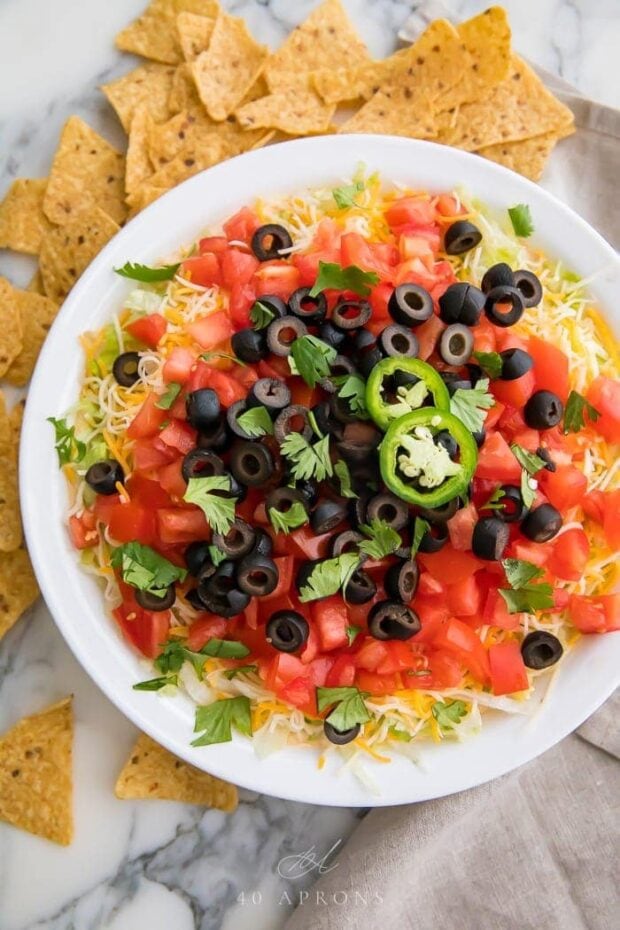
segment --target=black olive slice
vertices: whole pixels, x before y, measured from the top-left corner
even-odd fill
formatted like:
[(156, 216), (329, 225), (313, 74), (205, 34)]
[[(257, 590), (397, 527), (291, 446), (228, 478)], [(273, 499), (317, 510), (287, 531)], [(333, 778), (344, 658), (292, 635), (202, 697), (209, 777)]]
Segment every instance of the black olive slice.
[(218, 533), (213, 533), (213, 545), (229, 559), (233, 560), (237, 560), (242, 558), (252, 551), (255, 545), (256, 534), (254, 530), (250, 525), (240, 518), (236, 518), (226, 534)]
[(541, 302), (543, 294), (542, 286), (539, 280), (535, 274), (529, 271), (522, 269), (518, 269), (513, 274), (513, 285), (520, 293), (522, 297), (524, 307), (528, 308), (536, 306)]
[(188, 545), (184, 553), (185, 562), (189, 573), (195, 577), (199, 575), (202, 568), (210, 559), (209, 548), (209, 543), (206, 541), (197, 541)]
[(421, 630), (421, 624), (418, 615), (408, 606), (396, 601), (385, 600), (378, 603), (371, 610), (368, 619), (369, 632), (375, 638), (381, 640), (408, 640)]
[(344, 745), (349, 743), (356, 739), (361, 730), (360, 724), (356, 724), (345, 731), (338, 730), (326, 720), (324, 723), (324, 735), (333, 745)]
[(319, 483), (313, 478), (299, 481), (299, 479), (294, 487), (302, 496), (310, 507), (314, 505), (317, 501), (319, 496)]
[(524, 663), (529, 668), (538, 670), (550, 667), (558, 662), (563, 653), (563, 648), (558, 638), (554, 635), (545, 631), (533, 631), (526, 636), (521, 645), (521, 651)]
[(263, 406), (274, 416), (290, 404), (291, 396), (291, 391), (286, 382), (276, 378), (261, 378), (253, 384), (247, 399), (248, 407)]
[(86, 482), (92, 490), (99, 494), (109, 496), (117, 493), (117, 483), (123, 483), (124, 479), (124, 472), (120, 464), (116, 460), (110, 459), (94, 463), (87, 471), (85, 477)]
[(272, 593), (278, 585), (279, 577), (279, 570), (273, 559), (268, 556), (257, 553), (251, 553), (239, 563), (236, 576), (237, 584), (240, 589), (251, 596), (264, 597)]
[(259, 487), (266, 484), (273, 476), (275, 468), (273, 458), (269, 449), (259, 442), (240, 441), (235, 444), (231, 452), (230, 468), (234, 476), (241, 484), (251, 487)]
[(353, 574), (347, 583), (344, 589), (344, 598), (346, 602), (356, 605), (367, 603), (377, 594), (377, 587), (374, 581), (369, 574), (361, 569), (357, 569)]
[(550, 504), (545, 503), (530, 511), (521, 524), (521, 531), (528, 538), (535, 542), (543, 543), (553, 538), (558, 533), (562, 526), (562, 517), (558, 510)]
[(383, 492), (372, 497), (367, 504), (366, 517), (368, 521), (375, 519), (381, 520), (397, 531), (406, 526), (409, 520), (409, 508), (406, 502), (394, 495), (388, 492)]
[(225, 467), (221, 458), (211, 450), (207, 449), (196, 448), (187, 453), (183, 460), (181, 470), (184, 479), (187, 482), (194, 478), (201, 478), (219, 476), (223, 475), (225, 471)]
[(160, 597), (149, 591), (144, 591), (136, 588), (134, 596), (136, 601), (144, 610), (151, 612), (161, 612), (169, 609), (175, 603), (176, 597), (175, 585), (171, 584), (161, 592), (162, 596)]
[(255, 544), (252, 552), (261, 555), (270, 556), (273, 550), (273, 541), (270, 535), (264, 530), (257, 528), (255, 530)]
[(499, 286), (515, 286), (514, 282), (514, 278), (512, 270), (508, 264), (501, 262), (490, 267), (484, 275), (481, 282), (481, 290), (486, 294), (492, 289)]
[(365, 490), (359, 494), (358, 498), (350, 500), (348, 505), (349, 513), (349, 520), (354, 528), (358, 528), (367, 522), (367, 510), (369, 501), (373, 495), (369, 490)]
[(265, 224), (257, 229), (252, 236), (251, 243), (252, 250), (257, 258), (261, 261), (266, 261), (281, 258), (283, 253), (290, 249), (293, 244), (292, 239), (288, 231), (282, 226), (278, 224)]
[(232, 618), (243, 611), (249, 603), (250, 596), (236, 587), (235, 576), (236, 571), (235, 564), (231, 562), (223, 562), (211, 576), (200, 578), (197, 590), (201, 601), (205, 608), (211, 612), (226, 619)]
[(347, 337), (345, 332), (335, 326), (331, 320), (328, 320), (320, 324), (318, 331), (318, 335), (321, 340), (333, 348), (338, 349), (343, 345)]
[(361, 375), (365, 378), (368, 378), (372, 371), (376, 366), (384, 357), (383, 353), (379, 347), (376, 345), (357, 357), (357, 365)]
[(231, 436), (227, 426), (226, 418), (222, 418), (201, 429), (198, 434), (196, 442), (198, 448), (205, 449), (210, 449), (215, 452), (220, 453), (224, 451), (229, 447), (231, 440)]
[(231, 341), (232, 350), (235, 356), (242, 361), (248, 363), (255, 363), (264, 358), (267, 353), (267, 344), (264, 330), (258, 331), (248, 327), (233, 334)]
[(429, 292), (422, 287), (413, 283), (403, 283), (395, 288), (388, 301), (388, 311), (396, 323), (412, 327), (419, 325), (429, 319), (433, 314), (433, 301)]
[(317, 505), (310, 518), (310, 522), (312, 529), (317, 535), (321, 535), (335, 529), (341, 523), (345, 520), (347, 513), (346, 503), (332, 500), (321, 500)]
[(376, 335), (366, 328), (362, 328), (354, 331), (351, 338), (353, 350), (357, 353), (362, 353), (376, 344)]
[(295, 340), (307, 334), (308, 330), (302, 320), (294, 316), (288, 315), (270, 323), (267, 329), (267, 345), (270, 351), (274, 354), (281, 357), (286, 357), (290, 355), (292, 345)]
[(219, 398), (216, 392), (209, 388), (203, 388), (192, 392), (187, 395), (186, 402), (186, 412), (189, 423), (197, 430), (209, 429), (212, 425), (220, 420), (220, 403)]
[(277, 417), (274, 424), (274, 434), (276, 439), (279, 444), (283, 443), (286, 437), (293, 433), (300, 433), (306, 440), (310, 440), (313, 436), (313, 432), (308, 415), (308, 410), (304, 407), (300, 405), (290, 405), (280, 412)]
[(386, 327), (379, 335), (378, 340), (378, 344), (382, 352), (385, 357), (417, 357), (419, 350), (419, 341), (410, 328), (403, 325), (394, 323)]
[(205, 610), (205, 605), (200, 596), (197, 587), (192, 589), (188, 590), (184, 596), (185, 600), (197, 611), (202, 612)]
[(451, 459), (455, 460), (458, 457), (459, 447), (457, 442), (448, 430), (440, 430), (435, 436), (435, 443), (444, 447), (448, 453)]
[(545, 390), (540, 390), (531, 395), (524, 408), (524, 418), (527, 425), (532, 429), (543, 430), (556, 426), (561, 421), (564, 411), (562, 400), (555, 393)]
[(521, 521), (527, 513), (529, 509), (525, 506), (519, 486), (514, 485), (502, 485), (500, 490), (504, 493), (498, 503), (502, 505), (501, 508), (496, 510), (496, 515), (506, 523), (515, 523)]
[(447, 326), (440, 337), (438, 349), (442, 359), (446, 364), (456, 366), (464, 366), (470, 358), (474, 347), (474, 338), (470, 328), (461, 323), (455, 323)]
[(481, 448), (486, 440), (486, 431), (483, 426), (479, 431), (474, 431), (472, 434), (478, 448)]
[(290, 610), (281, 610), (272, 614), (266, 625), (266, 640), (278, 651), (289, 653), (296, 652), (304, 646), (308, 639), (310, 630), (307, 620), (298, 612)]
[(553, 461), (549, 452), (546, 448), (540, 447), (536, 450), (536, 454), (540, 458), (545, 462), (544, 468), (551, 472), (556, 472), (556, 465)]
[(385, 576), (385, 589), (389, 597), (407, 604), (411, 601), (416, 592), (419, 579), (419, 571), (417, 563), (409, 559), (407, 560), (400, 560), (389, 568)]
[(497, 517), (483, 517), (475, 523), (472, 540), (472, 552), (478, 558), (491, 561), (500, 561), (509, 542), (510, 532), (509, 528), (504, 521)]
[(273, 490), (267, 495), (266, 502), (266, 509), (268, 516), (271, 509), (275, 510), (280, 513), (285, 514), (297, 503), (301, 504), (306, 512), (308, 512), (308, 504), (306, 498), (296, 489), (288, 486), (284, 486)]
[(501, 380), (509, 381), (518, 379), (528, 372), (533, 366), (533, 359), (527, 352), (519, 348), (511, 348), (501, 352), (500, 357), (502, 361), (502, 367), (500, 375)]
[(456, 255), (463, 254), (475, 247), (482, 241), (482, 233), (475, 225), (468, 221), (464, 220), (457, 220), (446, 229), (444, 236), (444, 248), (446, 253), (450, 255)]
[(440, 506), (435, 508), (426, 508), (420, 507), (418, 513), (421, 518), (431, 523), (445, 523), (454, 516), (459, 508), (460, 502), (459, 498), (455, 498)]
[(361, 329), (370, 319), (373, 310), (367, 300), (353, 300), (341, 299), (335, 306), (332, 312), (331, 322), (334, 326), (345, 332), (350, 332)]
[(112, 371), (114, 377), (118, 384), (124, 387), (130, 387), (139, 380), (139, 371), (140, 353), (133, 351), (120, 354), (114, 361)]
[(257, 299), (256, 303), (260, 303), (263, 307), (267, 308), (273, 315), (275, 319), (281, 318), (289, 313), (287, 305), (278, 295), (262, 295)]
[(364, 538), (362, 534), (354, 530), (347, 530), (340, 533), (332, 538), (330, 547), (332, 557), (336, 557), (346, 552), (355, 551)]
[(486, 316), (492, 324), (501, 327), (510, 327), (519, 321), (523, 314), (524, 310), (523, 300), (520, 291), (510, 286), (497, 286), (488, 292), (484, 306)]
[(296, 572), (295, 583), (297, 590), (299, 591), (308, 584), (309, 579), (316, 566), (324, 560), (320, 559), (315, 560), (306, 560), (300, 563)]
[(424, 534), (419, 545), (419, 551), (426, 553), (433, 553), (441, 550), (448, 540), (449, 534), (446, 523), (431, 523), (429, 529)]
[(441, 320), (447, 324), (460, 323), (469, 326), (477, 325), (485, 303), (485, 297), (481, 290), (474, 286), (465, 282), (458, 282), (449, 286), (439, 300), (439, 315)]
[(441, 371), (440, 375), (445, 384), (451, 396), (458, 390), (470, 390), (473, 386), (471, 381), (455, 372), (449, 371)]
[(329, 405), (330, 415), (340, 424), (344, 425), (352, 423), (356, 421), (358, 417), (357, 413), (353, 412), (348, 398), (332, 393), (329, 399)]
[(305, 322), (317, 324), (324, 320), (327, 312), (327, 301), (324, 293), (321, 292), (315, 296), (310, 296), (311, 287), (303, 287), (294, 291), (289, 298), (288, 305), (293, 316)]

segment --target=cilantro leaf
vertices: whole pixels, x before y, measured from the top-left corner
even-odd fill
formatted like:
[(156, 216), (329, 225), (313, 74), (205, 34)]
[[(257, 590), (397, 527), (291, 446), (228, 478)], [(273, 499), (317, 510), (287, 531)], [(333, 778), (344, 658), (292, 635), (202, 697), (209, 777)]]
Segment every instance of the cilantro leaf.
[(187, 502), (197, 505), (203, 512), (213, 532), (227, 534), (235, 518), (235, 502), (233, 498), (222, 496), (216, 492), (221, 491), (230, 492), (231, 486), (230, 478), (226, 476), (213, 476), (201, 478), (190, 478), (183, 499)]
[(157, 691), (168, 685), (177, 685), (178, 680), (176, 675), (172, 675), (170, 676), (163, 676), (140, 682), (133, 685), (133, 690), (144, 691)]
[(294, 480), (305, 480), (313, 478), (320, 482), (334, 473), (329, 453), (329, 435), (312, 444), (300, 433), (293, 432), (286, 436), (280, 447), (280, 452), (291, 462), (291, 473)]
[(369, 417), (365, 401), (366, 383), (362, 377), (358, 374), (338, 376), (332, 380), (339, 386), (338, 396), (348, 400), (351, 413), (362, 419), (368, 419)]
[(521, 497), (526, 508), (531, 508), (536, 498), (536, 492), (537, 482), (523, 469), (521, 473), (520, 488)]
[(232, 741), (232, 726), (244, 735), (252, 736), (250, 705), (249, 697), (237, 696), (216, 701), (206, 706), (196, 708), (194, 732), (203, 731), (201, 736), (191, 742), (192, 746), (201, 746)]
[(198, 678), (202, 680), (205, 662), (208, 657), (216, 657), (228, 659), (245, 658), (249, 653), (249, 649), (243, 644), (237, 641), (212, 638), (198, 651), (190, 650), (182, 639), (176, 639), (168, 640), (163, 646), (162, 652), (154, 660), (155, 667), (164, 674), (177, 673), (185, 661), (189, 661), (193, 666)]
[(309, 522), (308, 514), (301, 501), (295, 501), (287, 511), (281, 511), (274, 507), (268, 509), (268, 516), (273, 527), (278, 532), (282, 532), (287, 534)]
[(361, 531), (370, 538), (362, 541), (359, 545), (359, 550), (370, 557), (379, 560), (395, 552), (402, 544), (402, 539), (399, 533), (381, 519), (373, 518), (369, 525), (365, 524), (360, 526)]
[(543, 570), (534, 564), (520, 559), (509, 558), (502, 561), (502, 565), (505, 571), (508, 582), (514, 590), (522, 588), (532, 581), (540, 577), (544, 574)]
[(208, 549), (209, 556), (213, 565), (217, 567), (219, 565), (226, 560), (226, 554), (215, 546), (209, 544)]
[(346, 627), (346, 633), (349, 647), (353, 643), (358, 635), (362, 632), (361, 628), (354, 625), (350, 625)]
[(314, 568), (308, 579), (307, 583), (300, 591), (299, 600), (304, 603), (330, 596), (345, 587), (358, 566), (360, 561), (358, 553), (344, 553), (339, 556), (319, 562)]
[(170, 409), (180, 393), (182, 387), (180, 383), (172, 382), (168, 386), (165, 392), (155, 404), (157, 408), (166, 410)]
[(80, 462), (86, 453), (86, 444), (76, 439), (75, 434), (75, 428), (68, 426), (66, 419), (58, 419), (50, 417), (46, 419), (53, 425), (55, 432), (55, 447), (58, 457), (60, 467), (71, 462)]
[(546, 583), (533, 584), (533, 582), (544, 574), (543, 570), (533, 564), (523, 560), (513, 559), (507, 559), (502, 561), (508, 582), (513, 590), (499, 589), (499, 593), (505, 601), (509, 614), (524, 612), (531, 613), (537, 610), (549, 609), (554, 606), (553, 590), (550, 584)]
[(492, 379), (498, 379), (501, 373), (503, 364), (501, 356), (496, 352), (480, 352), (474, 351), (473, 356), (488, 377)]
[(480, 432), (483, 428), (486, 414), (481, 411), (490, 409), (495, 403), (494, 397), (488, 393), (489, 379), (480, 379), (472, 389), (457, 389), (450, 399), (450, 410), (452, 414), (459, 418), (472, 433)]
[(505, 505), (503, 501), (504, 497), (506, 496), (504, 491), (500, 488), (496, 488), (490, 497), (480, 508), (480, 510), (486, 510), (490, 509), (495, 510), (499, 510), (504, 509)]
[(517, 460), (523, 469), (530, 475), (534, 475), (546, 465), (546, 461), (536, 454), (532, 453), (515, 443), (512, 443), (510, 447)]
[(244, 658), (248, 655), (250, 651), (247, 646), (240, 642), (232, 640), (224, 640), (216, 638), (211, 638), (200, 651), (203, 655), (211, 657), (218, 657), (228, 659)]
[(359, 180), (350, 185), (346, 185), (336, 188), (332, 191), (332, 195), (336, 204), (339, 209), (343, 209), (358, 206), (355, 200), (357, 194), (364, 190), (364, 183)]
[(275, 313), (264, 303), (259, 300), (257, 300), (253, 305), (250, 311), (250, 319), (255, 330), (261, 330), (266, 328), (275, 318)]
[(453, 729), (455, 724), (458, 724), (463, 716), (467, 715), (467, 709), (465, 703), (460, 700), (442, 702), (437, 701), (432, 705), (431, 710), (433, 716), (437, 721), (440, 727), (444, 729)]
[(342, 291), (351, 291), (366, 298), (370, 293), (370, 286), (379, 283), (379, 276), (374, 272), (365, 272), (354, 264), (345, 268), (336, 263), (326, 263), (319, 260), (319, 266), (317, 279), (310, 292), (309, 296), (314, 297), (324, 290), (331, 289)]
[(339, 459), (333, 467), (335, 475), (337, 476), (340, 482), (340, 493), (342, 497), (353, 499), (357, 499), (358, 495), (352, 490), (352, 480), (349, 468), (347, 464), (343, 459)]
[(411, 559), (417, 553), (422, 540), (425, 534), (430, 531), (430, 524), (425, 520), (416, 516), (414, 524), (414, 529), (411, 547)]
[(563, 433), (577, 432), (586, 427), (585, 414), (592, 423), (597, 421), (600, 416), (600, 412), (593, 406), (580, 394), (572, 389), (569, 394), (564, 413), (563, 428)]
[(183, 640), (177, 639), (172, 639), (165, 642), (159, 655), (155, 658), (153, 663), (156, 669), (164, 675), (177, 673), (181, 668), (185, 660)]
[(321, 712), (332, 705), (336, 705), (326, 719), (335, 729), (344, 732), (359, 724), (363, 724), (372, 718), (364, 702), (364, 698), (368, 696), (368, 692), (361, 692), (355, 687), (328, 688), (316, 687), (318, 712)]
[(123, 267), (114, 269), (115, 273), (121, 276), (134, 280), (149, 283), (164, 281), (172, 279), (175, 275), (180, 267), (180, 263), (160, 267), (156, 268), (136, 263), (127, 262)]
[(265, 406), (258, 406), (250, 408), (237, 417), (237, 422), (250, 438), (256, 438), (267, 434), (272, 435), (274, 431), (273, 422)]
[(535, 228), (532, 220), (530, 208), (527, 204), (518, 204), (513, 207), (509, 208), (508, 211), (514, 233), (520, 237), (527, 238), (533, 233)]
[(241, 360), (236, 356), (229, 353), (218, 351), (210, 351), (201, 354), (200, 359), (208, 363), (211, 359), (223, 359), (231, 361), (241, 367), (247, 367), (246, 363)]
[(231, 681), (234, 678), (238, 675), (245, 672), (258, 672), (258, 666), (253, 664), (248, 665), (240, 666), (224, 671), (224, 677)]
[(292, 374), (301, 376), (310, 387), (314, 388), (317, 382), (330, 375), (330, 365), (337, 356), (337, 351), (319, 338), (311, 335), (304, 335), (293, 342), (291, 346), (291, 354), (288, 359)]
[(183, 581), (187, 574), (186, 570), (175, 565), (151, 548), (136, 541), (132, 541), (115, 548), (112, 552), (110, 560), (112, 566), (120, 570), (124, 582), (138, 589), (160, 597), (164, 596), (166, 589), (177, 580)]

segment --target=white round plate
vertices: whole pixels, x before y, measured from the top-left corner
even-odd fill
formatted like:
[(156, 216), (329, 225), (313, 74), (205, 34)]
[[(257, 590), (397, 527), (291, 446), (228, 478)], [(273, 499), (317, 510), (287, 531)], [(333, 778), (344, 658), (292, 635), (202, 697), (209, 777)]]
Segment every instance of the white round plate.
[(448, 743), (423, 749), (424, 768), (398, 756), (389, 764), (365, 762), (380, 791), (373, 794), (335, 760), (319, 771), (316, 750), (288, 749), (259, 761), (250, 740), (237, 736), (231, 743), (202, 748), (191, 748), (194, 706), (185, 696), (165, 697), (132, 690), (133, 683), (144, 678), (144, 666), (122, 638), (106, 610), (96, 581), (81, 570), (65, 529), (67, 491), (57, 463), (47, 416), (62, 416), (76, 401), (83, 369), (83, 356), (77, 338), (83, 330), (100, 328), (120, 306), (129, 284), (111, 270), (130, 260), (150, 264), (173, 252), (179, 245), (195, 240), (204, 227), (222, 220), (253, 199), (334, 183), (351, 176), (360, 160), (371, 170), (379, 170), (384, 180), (442, 192), (459, 185), (492, 206), (503, 210), (518, 203), (529, 203), (536, 228), (534, 241), (586, 278), (596, 273), (592, 290), (617, 328), (620, 320), (617, 296), (620, 277), (615, 252), (591, 227), (548, 193), (523, 178), (482, 158), (438, 145), (393, 137), (344, 135), (312, 138), (267, 147), (224, 162), (176, 187), (131, 221), (99, 254), (70, 293), (44, 345), (29, 392), (22, 438), (20, 466), (21, 503), (29, 551), (45, 599), (71, 650), (100, 688), (135, 725), (180, 757), (206, 771), (250, 789), (280, 797), (325, 805), (374, 806), (408, 803), (458, 792), (499, 776), (534, 758), (570, 733), (608, 697), (620, 681), (620, 634), (586, 637), (564, 661), (549, 696), (533, 719), (495, 714), (485, 716), (481, 735), (462, 744)]

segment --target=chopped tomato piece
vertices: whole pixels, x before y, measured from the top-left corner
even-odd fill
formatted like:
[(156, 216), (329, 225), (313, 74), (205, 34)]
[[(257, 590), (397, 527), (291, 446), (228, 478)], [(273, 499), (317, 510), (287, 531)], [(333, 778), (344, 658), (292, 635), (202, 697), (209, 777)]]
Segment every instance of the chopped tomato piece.
[(529, 685), (526, 668), (517, 642), (503, 642), (490, 646), (488, 654), (489, 658), (492, 692), (496, 695), (512, 694), (527, 689)]
[(229, 301), (229, 314), (235, 331), (242, 329), (247, 328), (251, 325), (250, 316), (250, 310), (256, 299), (256, 294), (253, 287), (248, 284), (235, 283), (231, 289)]
[(157, 312), (141, 317), (131, 323), (127, 324), (126, 328), (136, 340), (143, 343), (151, 348), (156, 348), (159, 342), (167, 330), (167, 323), (164, 317)]
[(335, 660), (330, 656), (320, 656), (309, 663), (307, 669), (307, 673), (310, 680), (314, 687), (322, 687), (327, 686), (328, 676), (334, 664)]
[(385, 219), (394, 232), (400, 232), (400, 227), (428, 226), (433, 224), (435, 217), (435, 209), (431, 200), (409, 196), (396, 199), (385, 212)]
[(369, 637), (361, 648), (356, 654), (355, 659), (357, 667), (371, 671), (375, 671), (381, 663), (387, 660), (389, 654), (387, 644)]
[(268, 603), (284, 596), (288, 594), (291, 589), (293, 579), (294, 563), (294, 557), (289, 555), (275, 558), (274, 561), (278, 571), (278, 584), (272, 593), (262, 598), (262, 602)]
[(133, 459), (135, 472), (149, 472), (167, 465), (177, 457), (177, 452), (159, 441), (158, 437), (152, 437), (147, 439), (140, 439), (135, 442), (133, 449)]
[(85, 510), (80, 516), (72, 515), (69, 519), (69, 530), (72, 542), (75, 548), (80, 549), (85, 549), (90, 548), (97, 544), (99, 539), (99, 535), (96, 525), (96, 521), (95, 514), (91, 511)]
[(299, 269), (287, 261), (277, 260), (273, 261), (263, 262), (254, 276), (255, 291), (258, 298), (264, 295), (277, 295), (286, 302), (293, 291), (301, 286), (300, 281), (301, 276)]
[[(588, 493), (583, 497), (582, 504), (584, 512), (588, 517), (601, 525), (603, 524), (604, 516), (607, 505), (606, 498), (606, 492), (595, 490)], [(620, 517), (620, 513), (617, 515)]]
[(614, 549), (620, 549), (620, 489), (613, 491), (605, 492), (605, 505), (603, 523), (603, 527), (606, 539), (609, 546)]
[(184, 385), (189, 378), (191, 370), (195, 362), (195, 357), (193, 352), (188, 348), (180, 346), (175, 346), (170, 353), (167, 358), (162, 371), (164, 381), (167, 383), (176, 382)]
[(237, 284), (245, 285), (250, 282), (255, 272), (259, 269), (260, 263), (254, 255), (237, 249), (232, 248), (220, 254), (219, 259), (222, 272), (222, 277), (224, 285), (230, 290)]
[(489, 666), (488, 655), (476, 633), (466, 624), (459, 620), (452, 618), (439, 628), (432, 643), (435, 647), (448, 650), (452, 654), (481, 682), (487, 682), (489, 678)]
[(535, 390), (547, 390), (555, 392), (565, 404), (569, 391), (569, 361), (565, 353), (548, 341), (532, 335), (528, 341), (527, 349), (534, 361), (533, 371), (535, 382)]
[(448, 585), (447, 594), (447, 603), (451, 613), (456, 616), (463, 617), (472, 617), (476, 616), (480, 618), (480, 625), (483, 625), (480, 617), (484, 595), (484, 591), (480, 584), (476, 573), (459, 582)]
[(178, 458), (177, 460), (160, 468), (158, 472), (158, 479), (161, 486), (167, 493), (170, 497), (178, 500), (182, 499), (187, 488), (187, 483), (182, 474), (182, 458)]
[(509, 614), (506, 603), (497, 588), (490, 588), (488, 591), (483, 611), (483, 623), (506, 630), (513, 630), (518, 628), (523, 615), (519, 613)]
[(589, 544), (585, 532), (580, 528), (571, 528), (560, 534), (553, 543), (552, 551), (547, 564), (548, 569), (557, 577), (566, 580), (576, 581), (581, 578), (586, 567), (589, 555)]
[(239, 241), (243, 242), (249, 245), (252, 235), (261, 224), (260, 220), (256, 214), (249, 207), (245, 206), (223, 224), (223, 228), (228, 240)]
[(476, 508), (471, 502), (465, 507), (460, 509), (456, 513), (447, 523), (451, 546), (456, 550), (466, 551), (471, 549), (473, 532), (478, 516)]
[(132, 501), (150, 509), (154, 509), (171, 505), (169, 495), (165, 489), (161, 487), (159, 482), (145, 477), (145, 476), (132, 473), (126, 482), (125, 487), (129, 494)]
[(136, 540), (146, 545), (152, 545), (157, 539), (155, 529), (155, 514), (151, 509), (131, 501), (126, 503), (119, 503), (110, 509), (107, 515), (107, 523), (110, 536), (119, 543), (131, 542)]
[(223, 311), (219, 311), (208, 315), (197, 320), (187, 326), (187, 330), (192, 339), (200, 345), (203, 349), (208, 350), (213, 348), (227, 341), (232, 334), (232, 327), (228, 314)]
[(323, 534), (316, 536), (309, 526), (304, 526), (290, 534), (288, 538), (290, 540), (291, 548), (295, 555), (304, 559), (315, 560), (326, 556), (329, 542), (333, 534), (329, 533)]
[(441, 689), (451, 687), (457, 687), (461, 682), (464, 672), (463, 665), (450, 653), (437, 650), (430, 650), (428, 658), (428, 670), (431, 678), (423, 676), (419, 673), (406, 679), (406, 688), (424, 688)]
[(212, 236), (200, 238), (198, 249), (200, 254), (209, 253), (218, 254), (227, 250), (229, 246), (227, 238), (223, 236)]
[(587, 392), (587, 398), (600, 415), (592, 427), (609, 442), (620, 443), (620, 380), (611, 379), (600, 375), (592, 383)]
[(113, 611), (113, 615), (126, 638), (144, 655), (149, 658), (154, 658), (161, 652), (161, 648), (167, 638), (171, 616), (170, 611), (149, 612), (141, 608), (132, 596), (131, 599), (123, 602), (120, 607)]
[(204, 540), (210, 536), (209, 526), (202, 512), (196, 508), (162, 508), (157, 511), (157, 526), (160, 539), (162, 543), (171, 545), (180, 544), (187, 544), (194, 541)]
[(378, 665), (377, 670), (378, 674), (389, 674), (402, 671), (406, 669), (414, 669), (418, 667), (423, 660), (420, 654), (410, 642), (391, 641), (386, 644), (388, 652), (387, 657)]
[(292, 680), (279, 689), (278, 695), (283, 701), (301, 709), (307, 709), (312, 713), (315, 705), (315, 686), (308, 678), (301, 677)]
[(570, 595), (569, 610), (574, 626), (584, 633), (600, 633), (620, 630), (620, 593), (596, 596)]
[(347, 655), (340, 655), (336, 660), (327, 674), (325, 684), (326, 687), (345, 687), (352, 686), (354, 682), (356, 666), (353, 658)]
[(389, 695), (402, 688), (402, 680), (400, 675), (396, 673), (394, 674), (382, 675), (359, 668), (356, 672), (356, 684), (359, 689), (363, 691), (367, 691), (373, 695)]
[(300, 654), (300, 658), (303, 664), (309, 664), (315, 659), (318, 654), (319, 648), (319, 636), (317, 628), (314, 624), (310, 624), (309, 631), (309, 635), (304, 648)]
[(322, 651), (328, 651), (348, 644), (346, 629), (348, 622), (347, 607), (340, 596), (333, 596), (311, 603), (311, 615), (313, 622), (317, 625)]
[(356, 266), (368, 272), (374, 272), (379, 275), (381, 279), (391, 280), (393, 273), (393, 266), (389, 261), (390, 255), (375, 244), (368, 242), (361, 234), (354, 232), (348, 232), (343, 235), (341, 241), (341, 259), (343, 267)]
[(162, 424), (168, 417), (168, 411), (158, 408), (159, 396), (154, 393), (149, 393), (146, 398), (137, 414), (130, 424), (127, 430), (127, 436), (131, 439), (140, 439), (157, 435)]
[(220, 617), (206, 613), (199, 616), (189, 627), (187, 639), (187, 645), (190, 650), (195, 651), (200, 651), (207, 642), (212, 638), (226, 638), (227, 626), (227, 621)]
[(435, 314), (426, 321), (415, 329), (415, 335), (419, 342), (419, 348), (418, 355), (420, 359), (427, 360), (434, 350), (438, 340), (446, 325)]
[(559, 465), (553, 472), (543, 468), (537, 475), (540, 489), (550, 503), (562, 512), (581, 503), (586, 493), (587, 485), (587, 479), (581, 470), (571, 465)]
[(208, 386), (217, 392), (221, 405), (227, 408), (237, 401), (245, 399), (247, 392), (243, 385), (238, 382), (233, 376), (226, 372), (210, 369), (208, 377)]
[(159, 437), (164, 444), (177, 450), (182, 454), (185, 455), (195, 447), (196, 439), (196, 430), (184, 421), (176, 420), (172, 420), (160, 430)]
[(509, 405), (519, 408), (523, 407), (534, 391), (535, 387), (535, 379), (532, 369), (517, 379), (507, 381), (497, 380), (493, 381), (491, 385), (491, 391), (496, 399), (501, 403), (505, 405)]
[(217, 255), (209, 252), (204, 252), (199, 255), (191, 257), (185, 260), (182, 265), (183, 276), (189, 279), (191, 283), (206, 287), (221, 286), (223, 282), (222, 272), (219, 259)]
[(425, 569), (437, 580), (445, 584), (448, 579), (452, 583), (457, 583), (466, 579), (472, 574), (484, 567), (484, 563), (475, 557), (472, 553), (455, 550), (449, 543), (438, 552), (430, 554), (420, 553), (418, 557)]
[(521, 467), (503, 436), (498, 431), (489, 435), (479, 452), (478, 463), (476, 470), (476, 477), (495, 481), (499, 483), (519, 483), (521, 475)]

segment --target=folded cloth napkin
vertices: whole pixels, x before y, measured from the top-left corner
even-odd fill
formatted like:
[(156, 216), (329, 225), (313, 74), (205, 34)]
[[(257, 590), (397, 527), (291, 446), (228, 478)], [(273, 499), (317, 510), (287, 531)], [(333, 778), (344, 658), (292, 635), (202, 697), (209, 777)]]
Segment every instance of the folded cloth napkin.
[[(615, 870), (620, 848), (618, 801), (620, 794), (620, 696), (619, 692), (573, 734), (537, 760), (492, 783), (449, 797), (408, 806), (370, 811), (337, 859), (337, 866), (321, 878), (285, 926), (288, 930), (454, 930), (607, 930), (620, 926), (620, 905)], [(616, 205), (620, 112), (584, 99), (570, 85), (537, 69), (546, 84), (574, 111), (577, 133), (557, 145), (541, 183), (571, 206), (601, 232), (616, 249), (620, 246), (620, 213)], [(442, 4), (431, 0), (419, 7), (400, 37), (412, 41), (430, 20), (446, 13)]]

